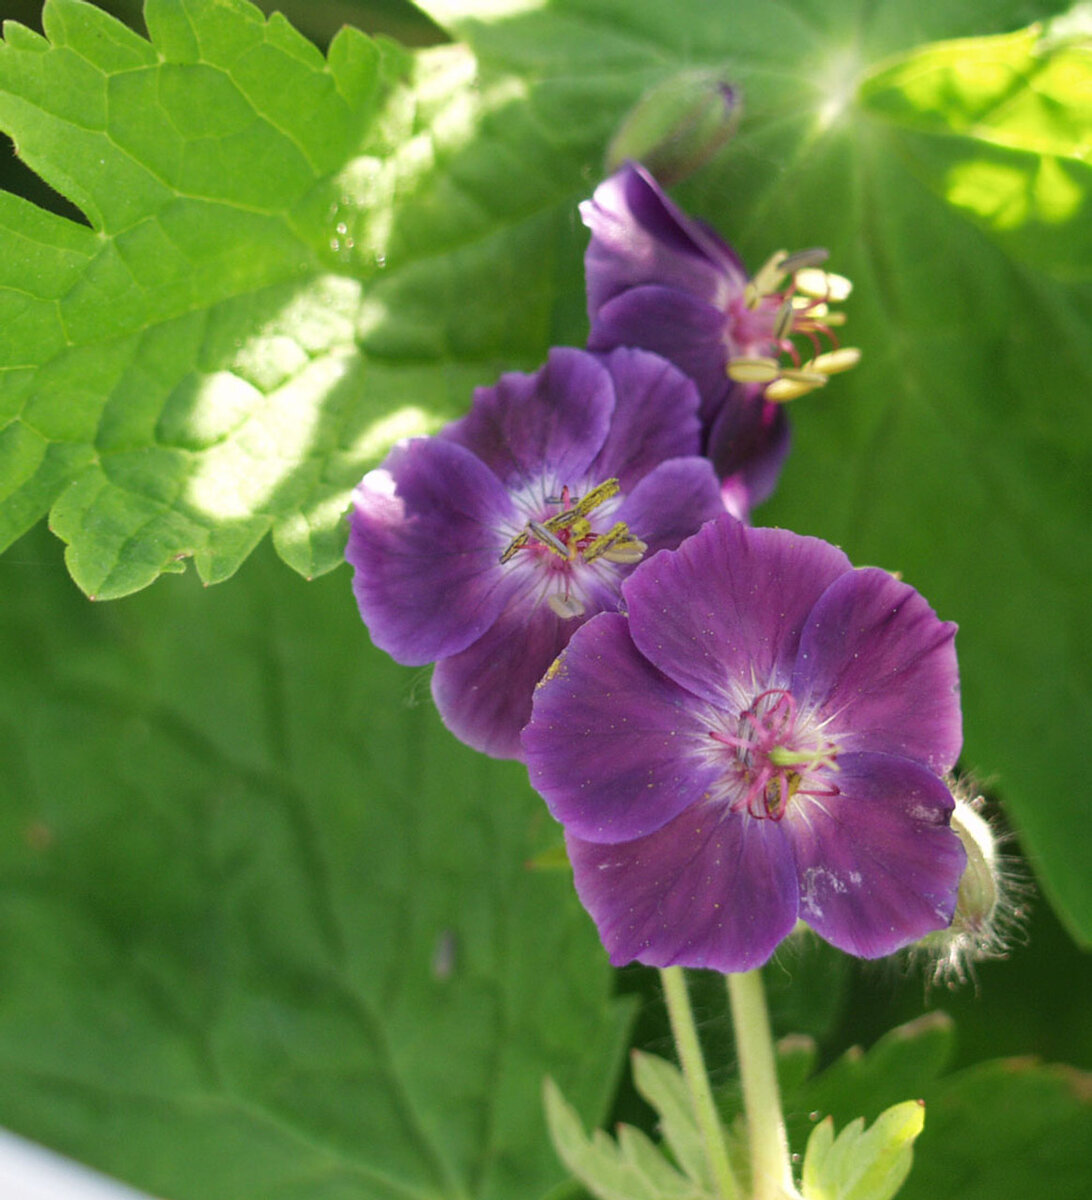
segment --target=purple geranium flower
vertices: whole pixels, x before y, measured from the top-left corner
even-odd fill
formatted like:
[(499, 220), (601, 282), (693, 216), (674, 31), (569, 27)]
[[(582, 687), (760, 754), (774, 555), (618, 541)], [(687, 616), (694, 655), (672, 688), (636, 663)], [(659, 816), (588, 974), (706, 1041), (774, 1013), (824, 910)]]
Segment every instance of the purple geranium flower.
[[(829, 327), (841, 322), (842, 313), (830, 312), (830, 303), (848, 296), (848, 281), (816, 269), (826, 251), (806, 251), (797, 255), (775, 254), (752, 280), (736, 252), (705, 224), (687, 216), (669, 200), (649, 173), (630, 163), (598, 186), (592, 199), (581, 205), (581, 215), (593, 234), (585, 257), (590, 328), (589, 348), (600, 351), (623, 345), (644, 347), (669, 359), (697, 382), (702, 401), (701, 412), (706, 437), (705, 448), (725, 483), (726, 501), (741, 516), (772, 492), (790, 441), (782, 403), (825, 383), (828, 375), (856, 363), (857, 350), (820, 351), (819, 333), (838, 346)], [(803, 335), (813, 355), (803, 362), (792, 336)]]
[(355, 492), (347, 557), (355, 569), (354, 594), (375, 643), (405, 665), (437, 662), (431, 688), (442, 718), (459, 739), (496, 757), (520, 757), (519, 732), (529, 717), (533, 687), (580, 624), (597, 612), (619, 608), (621, 581), (645, 554), (672, 547), (724, 509), (712, 466), (698, 455), (700, 435), (695, 386), (667, 361), (641, 350), (619, 350), (601, 357), (576, 349), (554, 349), (546, 366), (534, 374), (507, 373), (494, 387), (478, 389), (470, 413), (434, 436), (396, 445), (381, 468), (366, 475)]
[(859, 957), (883, 956), (951, 922), (966, 854), (948, 822), (954, 801), (943, 779), (961, 748), (961, 723), (953, 625), (941, 622), (918, 592), (878, 568), (853, 569), (842, 551), (824, 542), (777, 529), (752, 529), (725, 515), (686, 541), (644, 563), (622, 586), (628, 615), (602, 614), (582, 627), (539, 687), (523, 741), (532, 780), (565, 830), (577, 889), (615, 963), (678, 964), (733, 972), (762, 965), (800, 917), (827, 941)]

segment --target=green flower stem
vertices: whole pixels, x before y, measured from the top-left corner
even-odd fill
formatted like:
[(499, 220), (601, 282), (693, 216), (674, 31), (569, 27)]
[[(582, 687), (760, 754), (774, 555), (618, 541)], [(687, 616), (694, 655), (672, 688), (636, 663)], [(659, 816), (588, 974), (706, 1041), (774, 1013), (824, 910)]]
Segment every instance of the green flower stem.
[(727, 975), (727, 983), (736, 1040), (748, 1132), (752, 1185), (752, 1200), (785, 1200), (799, 1196), (793, 1180), (787, 1137), (781, 1108), (773, 1045), (760, 970)]
[(672, 1030), (681, 1066), (690, 1094), (696, 1121), (700, 1130), (717, 1200), (739, 1200), (739, 1188), (729, 1162), (720, 1121), (713, 1099), (703, 1056), (694, 1020), (683, 970), (679, 967), (667, 967), (660, 970)]

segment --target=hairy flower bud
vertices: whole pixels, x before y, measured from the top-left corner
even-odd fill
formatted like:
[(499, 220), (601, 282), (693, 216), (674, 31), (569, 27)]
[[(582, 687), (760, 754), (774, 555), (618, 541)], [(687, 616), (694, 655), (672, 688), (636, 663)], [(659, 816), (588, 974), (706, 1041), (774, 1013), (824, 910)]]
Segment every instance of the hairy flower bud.
[(1013, 940), (1021, 935), (1026, 915), (1026, 899), (1031, 886), (1013, 868), (1010, 858), (999, 852), (1000, 839), (988, 819), (982, 813), (983, 797), (972, 797), (966, 784), (954, 783), (952, 789), (956, 803), (951, 818), (951, 829), (958, 835), (967, 855), (967, 864), (960, 881), (955, 912), (950, 927), (929, 934), (911, 949), (911, 959), (924, 961), (929, 982), (953, 987), (975, 979), (975, 963), (1005, 957)]
[(741, 111), (740, 91), (709, 71), (690, 70), (671, 77), (647, 91), (626, 117), (612, 139), (606, 154), (606, 173), (611, 174), (629, 159), (641, 162), (662, 185), (667, 187), (683, 179), (707, 162), (734, 135), (739, 123)]

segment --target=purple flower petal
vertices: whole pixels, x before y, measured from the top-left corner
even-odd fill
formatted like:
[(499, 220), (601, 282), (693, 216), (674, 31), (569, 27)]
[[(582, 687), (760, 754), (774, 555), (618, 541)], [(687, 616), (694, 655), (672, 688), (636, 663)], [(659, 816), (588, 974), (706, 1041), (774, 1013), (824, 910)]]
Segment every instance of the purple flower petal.
[(567, 844), (578, 895), (593, 918), (613, 964), (620, 965), (635, 960), (650, 966), (683, 965), (726, 972), (747, 971), (764, 963), (796, 922), (798, 887), (791, 845), (779, 823), (738, 817), (698, 803), (655, 832), (638, 840), (606, 845), (583, 841), (567, 831)]
[(637, 346), (657, 354), (671, 362), (696, 383), (701, 400), (700, 416), (709, 423), (717, 414), (732, 385), (726, 374), (728, 351), (725, 343), (726, 319), (722, 311), (684, 291), (655, 284), (630, 288), (602, 305), (593, 316), (588, 344), (592, 351), (608, 351), (619, 346)]
[(711, 464), (705, 458), (687, 457), (663, 462), (640, 481), (617, 510), (616, 517), (627, 524), (631, 531), (648, 545), (646, 560), (662, 548), (675, 548), (699, 526), (724, 514), (720, 486)]
[(954, 800), (941, 780), (916, 762), (881, 754), (853, 754), (839, 756), (839, 771), (829, 776), (839, 790), (838, 796), (796, 797), (783, 823), (793, 840), (800, 888), (800, 916), (825, 940), (854, 955), (870, 959), (886, 955), (951, 922), (966, 856), (957, 835), (947, 826)]
[(747, 276), (734, 253), (715, 233), (679, 210), (642, 168), (630, 163), (602, 183), (595, 191), (593, 198), (580, 206), (581, 217), (593, 234), (585, 259), (590, 319), (594, 322), (599, 307), (624, 290), (650, 281), (691, 292), (720, 307), (725, 299), (725, 276), (736, 276), (741, 290)]
[(783, 405), (775, 405), (763, 399), (761, 389), (754, 385), (733, 385), (712, 425), (708, 438), (707, 453), (727, 487), (741, 486), (750, 508), (756, 506), (772, 495), (790, 446), (790, 427)]
[(524, 757), (534, 786), (542, 793), (552, 814), (579, 838), (599, 842), (627, 841), (658, 829), (703, 796), (720, 775), (720, 767), (701, 751), (708, 744), (708, 725), (702, 721), (698, 705), (637, 652), (628, 634), (625, 618), (618, 614), (599, 614), (577, 631), (557, 665), (552, 668), (535, 693), (532, 721), (523, 734)]
[(493, 757), (517, 759), (521, 758), (520, 733), (530, 718), (534, 688), (564, 647), (578, 623), (561, 619), (545, 604), (530, 611), (517, 599), (476, 642), (460, 653), (439, 661), (433, 672), (432, 693), (443, 721), (455, 736), (468, 745)]
[(473, 406), (468, 415), (446, 427), (438, 436), (465, 446), (490, 468), (505, 487), (516, 491), (540, 483), (546, 466), (561, 485), (583, 479), (607, 437), (615, 402), (614, 391), (608, 371), (593, 354), (570, 348), (554, 348), (542, 370), (530, 375), (514, 372), (503, 375), (494, 387), (476, 389)]
[(776, 529), (749, 529), (727, 514), (707, 524), (673, 552), (660, 554), (644, 563), (622, 586), (630, 618), (630, 634), (642, 654), (663, 673), (708, 703), (721, 706), (733, 695), (751, 697), (769, 687), (788, 687), (800, 635), (816, 601), (833, 581), (852, 568), (844, 553), (825, 542)]
[(701, 453), (701, 424), (698, 417), (698, 393), (692, 381), (664, 358), (644, 350), (618, 348), (602, 359), (610, 374), (616, 397), (613, 419), (605, 442), (589, 472), (595, 479), (618, 478), (623, 492), (629, 492), (640, 479), (665, 460)]
[(492, 474), (462, 446), (436, 439), (420, 438), (393, 448), (382, 469), (368, 473), (354, 492), (347, 557), (354, 568), (353, 588), (360, 611), (375, 644), (405, 665), (421, 665), (466, 648), (493, 623), (513, 589), (497, 562), (505, 543), (499, 529), (515, 520), (511, 499)]
[(954, 646), (955, 624), (941, 621), (919, 593), (879, 568), (858, 569), (834, 581), (816, 604), (802, 636), (791, 690), (802, 704), (809, 696), (823, 717), (829, 718), (832, 734), (844, 750), (874, 751), (912, 758), (943, 774), (955, 763), (962, 742), (958, 668)]

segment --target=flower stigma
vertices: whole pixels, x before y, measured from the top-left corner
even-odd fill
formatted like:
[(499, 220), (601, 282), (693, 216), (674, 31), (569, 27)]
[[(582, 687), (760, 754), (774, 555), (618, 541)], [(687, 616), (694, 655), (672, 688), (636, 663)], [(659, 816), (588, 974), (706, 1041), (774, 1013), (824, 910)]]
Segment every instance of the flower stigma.
[[(851, 369), (861, 359), (858, 348), (841, 346), (833, 329), (845, 323), (845, 314), (830, 307), (847, 299), (853, 287), (848, 278), (820, 269), (829, 252), (819, 247), (790, 254), (781, 250), (772, 255), (747, 284), (735, 315), (734, 334), (746, 344), (761, 348), (764, 342), (771, 352), (732, 355), (727, 364), (727, 375), (735, 382), (764, 384), (764, 398), (775, 403), (787, 402), (825, 385), (831, 375)], [(803, 335), (812, 350), (810, 357), (804, 358), (793, 337)]]
[(591, 563), (599, 559), (616, 564), (636, 564), (648, 549), (647, 543), (632, 535), (625, 522), (615, 522), (603, 532), (598, 532), (590, 519), (595, 510), (620, 493), (618, 478), (610, 478), (594, 487), (581, 497), (573, 496), (567, 485), (562, 488), (560, 496), (546, 496), (546, 505), (559, 506), (561, 510), (542, 520), (528, 520), (525, 526), (508, 544), (499, 557), (500, 564), (506, 564), (522, 551), (529, 552), (548, 566), (564, 573), (564, 592), (548, 594), (547, 603), (559, 617), (566, 619), (583, 615), (585, 605), (571, 591), (572, 569), (578, 562)]
[(755, 818), (779, 821), (785, 816), (789, 803), (796, 794), (836, 796), (839, 790), (828, 781), (812, 776), (818, 770), (837, 771), (838, 746), (809, 729), (799, 720), (796, 702), (788, 690), (769, 689), (758, 696), (749, 708), (740, 714), (736, 734), (710, 731), (711, 739), (734, 750), (732, 765), (737, 782), (743, 785), (743, 794), (732, 803), (732, 811), (745, 811)]

